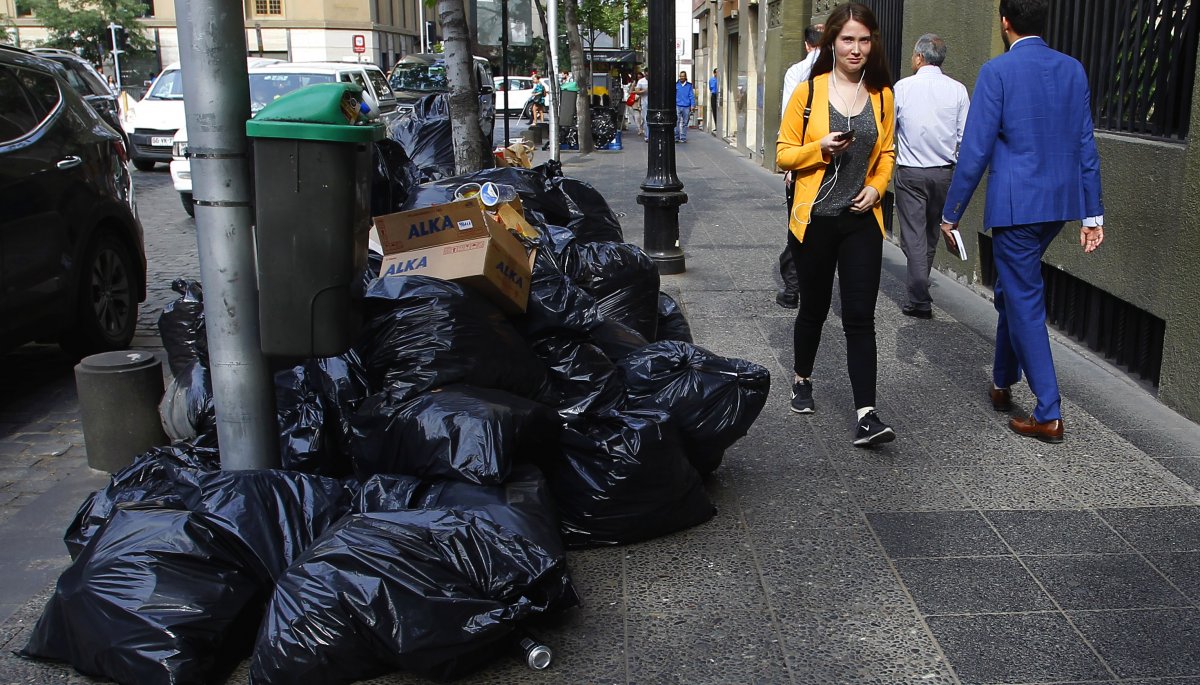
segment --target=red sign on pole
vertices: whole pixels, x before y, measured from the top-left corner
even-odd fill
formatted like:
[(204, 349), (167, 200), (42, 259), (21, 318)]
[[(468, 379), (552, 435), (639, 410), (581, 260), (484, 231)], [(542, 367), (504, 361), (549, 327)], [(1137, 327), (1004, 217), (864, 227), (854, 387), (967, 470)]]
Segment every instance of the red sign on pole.
[(352, 44), (354, 53), (366, 53), (366, 45), (365, 36), (357, 33), (353, 38)]

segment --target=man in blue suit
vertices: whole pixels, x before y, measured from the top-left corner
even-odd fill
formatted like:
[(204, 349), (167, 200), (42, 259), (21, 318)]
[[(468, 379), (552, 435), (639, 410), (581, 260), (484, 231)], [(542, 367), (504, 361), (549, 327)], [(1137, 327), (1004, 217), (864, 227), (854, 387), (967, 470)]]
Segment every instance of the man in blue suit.
[(1094, 140), (1088, 81), (1079, 61), (1049, 48), (1039, 35), (1044, 32), (1049, 0), (1001, 0), (999, 6), (1006, 53), (987, 62), (980, 71), (970, 107), (956, 168), (944, 208), (941, 229), (947, 236), (956, 227), (985, 170), (990, 166), (985, 209), (985, 230), (991, 230), (997, 278), (994, 290), (998, 319), (991, 399), (996, 411), (1011, 410), (1010, 386), (1025, 375), (1038, 402), (1030, 418), (1011, 418), (1009, 427), (1019, 434), (1054, 443), (1063, 441), (1063, 425), (1058, 386), (1045, 323), (1044, 285), (1041, 274), (1041, 258), (1066, 221), (1083, 220), (1079, 241), (1086, 254), (1096, 249), (1104, 239), (1099, 159)]

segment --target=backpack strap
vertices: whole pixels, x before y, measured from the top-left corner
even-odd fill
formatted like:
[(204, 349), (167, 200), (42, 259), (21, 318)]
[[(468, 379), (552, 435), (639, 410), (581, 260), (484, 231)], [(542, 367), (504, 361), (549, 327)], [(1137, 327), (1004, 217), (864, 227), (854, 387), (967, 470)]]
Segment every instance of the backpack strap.
[(801, 142), (804, 140), (811, 115), (813, 98), (813, 89), (814, 83), (811, 74), (807, 82), (808, 88), (807, 100), (803, 114), (803, 124)]

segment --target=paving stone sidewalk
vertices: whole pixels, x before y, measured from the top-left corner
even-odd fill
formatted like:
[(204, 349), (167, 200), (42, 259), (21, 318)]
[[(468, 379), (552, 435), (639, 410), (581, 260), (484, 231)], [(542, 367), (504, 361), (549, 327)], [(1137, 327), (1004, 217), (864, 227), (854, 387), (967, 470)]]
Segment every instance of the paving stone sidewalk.
[[(690, 198), (680, 215), (688, 272), (663, 278), (663, 290), (678, 296), (701, 346), (768, 366), (774, 377), (771, 399), (749, 435), (732, 448), (708, 487), (720, 513), (704, 526), (639, 545), (570, 553), (570, 564), (585, 605), (541, 633), (557, 652), (553, 669), (537, 674), (512, 661), (497, 664), (466, 683), (761, 683), (828, 684), (966, 683), (1200, 685), (1200, 428), (1166, 409), (1145, 389), (1070, 341), (1056, 336), (1054, 351), (1062, 382), (1068, 440), (1056, 447), (1014, 436), (986, 399), (994, 313), (986, 297), (943, 276), (934, 282), (935, 319), (923, 322), (900, 315), (905, 260), (897, 247), (888, 243), (877, 313), (881, 413), (897, 429), (898, 441), (870, 451), (850, 446), (853, 415), (836, 299), (814, 373), (817, 414), (799, 417), (788, 410), (793, 312), (775, 306), (776, 259), (785, 235), (781, 181), (704, 133), (678, 147), (678, 169)], [(84, 492), (104, 480), (84, 466), (72, 380), (50, 353), (25, 351), (0, 363), (7, 391), (0, 400), (0, 489), (0, 542), (10, 553), (0, 572), (21, 580), (0, 592), (0, 683), (92, 682), (67, 668), (14, 658), (66, 558), (58, 537)], [(635, 197), (645, 172), (645, 144), (629, 135), (623, 151), (564, 157), (565, 171), (595, 183), (620, 213), (628, 241), (641, 243), (642, 214)], [(174, 240), (191, 224), (163, 213), (146, 221), (148, 243)], [(143, 199), (164, 197), (161, 174), (139, 174)], [(1016, 392), (1017, 411), (1029, 411), (1033, 397)], [(371, 683), (424, 683), (394, 674)], [(186, 262), (181, 246), (161, 252)], [(244, 669), (228, 682), (247, 682)], [(30, 369), (38, 361), (60, 369)]]

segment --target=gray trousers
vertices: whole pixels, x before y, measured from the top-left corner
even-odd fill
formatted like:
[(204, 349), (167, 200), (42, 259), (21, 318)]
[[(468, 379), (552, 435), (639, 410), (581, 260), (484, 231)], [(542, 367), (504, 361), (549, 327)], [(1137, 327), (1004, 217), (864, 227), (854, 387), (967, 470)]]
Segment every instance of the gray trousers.
[(953, 168), (923, 168), (897, 166), (894, 178), (896, 215), (899, 221), (901, 246), (907, 258), (907, 289), (910, 304), (916, 309), (930, 310), (932, 301), (929, 290), (931, 268), (941, 237), (940, 226), (944, 205), (953, 174)]

